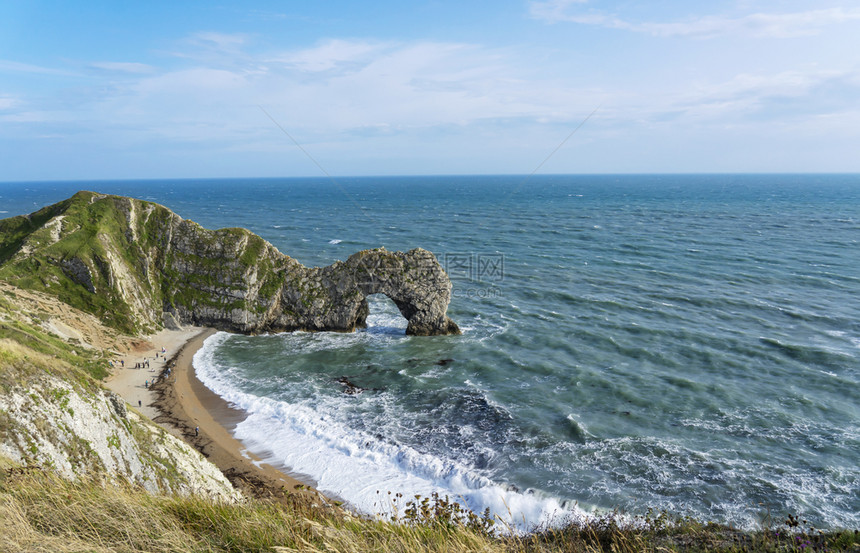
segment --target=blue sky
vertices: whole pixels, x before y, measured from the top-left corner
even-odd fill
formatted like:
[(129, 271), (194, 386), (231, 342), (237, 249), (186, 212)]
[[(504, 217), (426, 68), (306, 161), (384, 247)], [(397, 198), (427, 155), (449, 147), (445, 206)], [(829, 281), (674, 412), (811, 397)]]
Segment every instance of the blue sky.
[(268, 2), (171, 1), (125, 2), (5, 0), (0, 5), (0, 180), (99, 179), (323, 175), (320, 169), (292, 141), (291, 136), (331, 175), (560, 173), (737, 172), (858, 172), (860, 165), (860, 6), (854, 1), (655, 0), (648, 2), (585, 0), (364, 1)]

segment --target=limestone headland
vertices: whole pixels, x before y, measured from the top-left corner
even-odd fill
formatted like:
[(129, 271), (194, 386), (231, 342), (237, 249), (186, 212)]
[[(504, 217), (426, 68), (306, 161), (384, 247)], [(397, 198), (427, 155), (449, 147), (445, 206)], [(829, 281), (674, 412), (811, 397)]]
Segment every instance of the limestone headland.
[(405, 252), (389, 252), (383, 248), (364, 250), (326, 267), (306, 267), (249, 230), (238, 228), (208, 230), (156, 203), (125, 197), (82, 191), (68, 199), (35, 212), (0, 221), (0, 278), (17, 286), (46, 292), (73, 306), (95, 314), (111, 326), (128, 333), (141, 333), (188, 324), (247, 334), (301, 330), (351, 332), (365, 326), (369, 311), (366, 296), (379, 293), (391, 298), (407, 321), (407, 335), (438, 335), (461, 334), (457, 324), (446, 315), (452, 292), (451, 280), (431, 252), (418, 248)]

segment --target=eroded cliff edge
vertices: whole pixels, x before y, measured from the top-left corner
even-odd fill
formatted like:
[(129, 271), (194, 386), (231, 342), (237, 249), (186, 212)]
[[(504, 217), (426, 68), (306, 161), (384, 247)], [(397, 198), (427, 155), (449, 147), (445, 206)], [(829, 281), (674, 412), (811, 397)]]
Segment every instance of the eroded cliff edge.
[(381, 248), (361, 251), (328, 267), (308, 268), (281, 252), (260, 237), (242, 228), (208, 230), (153, 202), (83, 191), (68, 199), (31, 214), (0, 220), (0, 278), (21, 287), (44, 291), (73, 306), (95, 314), (117, 329), (132, 333), (145, 332), (161, 326), (186, 323), (245, 333), (303, 330), (349, 332), (364, 326), (368, 312), (367, 295), (381, 293), (392, 299), (408, 322), (407, 335), (460, 334), (458, 326), (446, 315), (453, 285), (433, 254), (420, 248), (405, 252), (390, 252)]

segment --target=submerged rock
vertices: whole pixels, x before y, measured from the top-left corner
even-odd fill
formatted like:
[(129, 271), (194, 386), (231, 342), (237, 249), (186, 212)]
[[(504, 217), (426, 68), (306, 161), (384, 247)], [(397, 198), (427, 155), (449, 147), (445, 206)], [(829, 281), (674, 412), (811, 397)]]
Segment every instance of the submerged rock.
[(363, 393), (366, 389), (351, 382), (348, 377), (343, 376), (336, 379), (336, 381), (344, 387), (343, 392), (348, 395), (357, 395)]

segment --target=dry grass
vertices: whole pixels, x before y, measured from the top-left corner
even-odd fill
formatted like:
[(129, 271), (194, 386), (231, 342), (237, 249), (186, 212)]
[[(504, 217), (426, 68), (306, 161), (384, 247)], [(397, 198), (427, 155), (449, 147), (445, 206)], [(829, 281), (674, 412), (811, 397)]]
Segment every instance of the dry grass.
[(355, 518), (298, 503), (288, 506), (256, 500), (240, 504), (223, 503), (206, 499), (153, 496), (132, 487), (109, 485), (94, 480), (71, 482), (62, 480), (48, 472), (7, 469), (0, 483), (0, 519), (3, 525), (0, 534), (0, 551), (103, 551), (136, 552), (160, 551), (185, 552), (324, 551), (398, 551), (497, 551), (496, 543), (491, 537), (457, 529), (443, 531), (427, 526), (410, 527), (381, 521)]
[(860, 551), (860, 538), (855, 531), (815, 535), (787, 528), (749, 533), (691, 522), (668, 523), (665, 517), (643, 519), (637, 528), (619, 526), (611, 516), (580, 526), (575, 525), (523, 535), (498, 536), (451, 522), (450, 517), (398, 522), (354, 517), (335, 511), (322, 509), (299, 497), (287, 505), (255, 500), (234, 505), (201, 498), (183, 498), (151, 495), (129, 485), (110, 485), (97, 480), (67, 482), (43, 470), (12, 468), (0, 459), (0, 498), (0, 552), (39, 551), (66, 552), (78, 551), (110, 552), (317, 552), (321, 551), (414, 553), (447, 552), (615, 552), (619, 553), (681, 551)]

